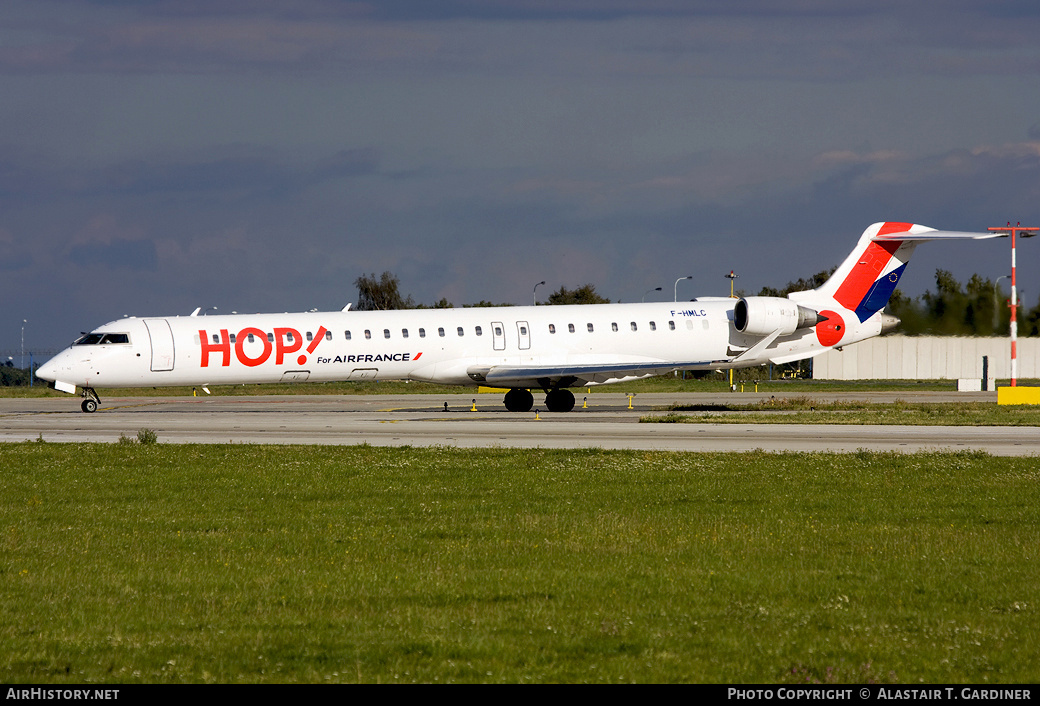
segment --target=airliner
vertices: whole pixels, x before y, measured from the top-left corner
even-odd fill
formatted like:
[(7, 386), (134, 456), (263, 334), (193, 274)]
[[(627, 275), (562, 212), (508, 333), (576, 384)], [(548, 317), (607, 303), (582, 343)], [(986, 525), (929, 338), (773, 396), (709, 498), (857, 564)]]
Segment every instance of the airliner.
[(314, 312), (199, 316), (199, 309), (187, 316), (119, 319), (88, 332), (41, 367), (36, 375), (71, 395), (81, 388), (83, 412), (95, 412), (100, 402), (96, 389), (120, 387), (207, 386), (294, 381), (405, 380), (506, 389), (504, 404), (509, 412), (528, 412), (534, 405), (533, 389), (545, 392), (544, 407), (551, 412), (570, 412), (576, 401), (569, 388), (615, 383), (680, 371), (711, 371), (793, 362), (876, 336), (895, 327), (900, 321), (883, 311), (916, 246), (923, 241), (1001, 238), (1007, 234), (942, 231), (911, 223), (881, 222), (867, 228), (848, 257), (819, 288), (778, 297), (700, 297), (687, 302), (374, 311)]

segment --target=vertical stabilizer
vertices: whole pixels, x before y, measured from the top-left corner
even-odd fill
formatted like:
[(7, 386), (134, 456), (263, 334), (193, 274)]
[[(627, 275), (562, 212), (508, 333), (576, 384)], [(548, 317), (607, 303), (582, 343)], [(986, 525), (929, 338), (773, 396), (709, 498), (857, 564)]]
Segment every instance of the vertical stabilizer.
[(854, 312), (861, 324), (885, 308), (919, 242), (934, 240), (985, 239), (1004, 236), (998, 233), (974, 233), (941, 231), (916, 224), (900, 222), (882, 222), (873, 224), (865, 230), (853, 251), (826, 282), (815, 290), (791, 293), (790, 299), (815, 307), (837, 307)]

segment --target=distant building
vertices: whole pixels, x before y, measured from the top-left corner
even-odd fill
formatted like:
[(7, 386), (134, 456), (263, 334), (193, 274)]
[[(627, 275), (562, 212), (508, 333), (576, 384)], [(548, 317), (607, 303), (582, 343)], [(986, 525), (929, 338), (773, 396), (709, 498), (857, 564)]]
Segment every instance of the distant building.
[[(981, 379), (983, 375), (983, 357), (988, 358), (988, 378), (1006, 379), (1010, 377), (1010, 341), (1008, 337), (965, 337), (899, 336), (879, 337), (821, 354), (812, 360), (813, 378), (840, 380), (879, 379), (907, 380), (964, 379)], [(1018, 379), (1040, 379), (1040, 338), (1020, 338), (1017, 343)]]

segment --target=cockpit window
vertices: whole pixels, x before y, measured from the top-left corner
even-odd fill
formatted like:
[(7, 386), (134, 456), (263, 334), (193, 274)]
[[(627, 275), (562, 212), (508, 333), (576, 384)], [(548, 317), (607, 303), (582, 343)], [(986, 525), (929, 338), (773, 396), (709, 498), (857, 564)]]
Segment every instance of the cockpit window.
[(75, 341), (74, 345), (130, 344), (129, 335), (125, 333), (88, 333)]

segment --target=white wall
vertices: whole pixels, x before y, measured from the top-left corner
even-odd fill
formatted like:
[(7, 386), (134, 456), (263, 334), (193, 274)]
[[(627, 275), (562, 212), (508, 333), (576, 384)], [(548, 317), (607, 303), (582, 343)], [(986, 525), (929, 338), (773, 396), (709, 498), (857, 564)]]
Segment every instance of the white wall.
[[(983, 356), (988, 356), (989, 362), (988, 374), (990, 378), (1010, 378), (1010, 341), (1008, 337), (992, 338), (885, 336), (872, 339), (837, 350), (831, 350), (813, 359), (813, 377), (817, 379), (901, 379), (914, 380), (937, 379), (981, 378), (983, 374)], [(1017, 344), (1018, 378), (1040, 378), (1040, 338), (1019, 338)]]

